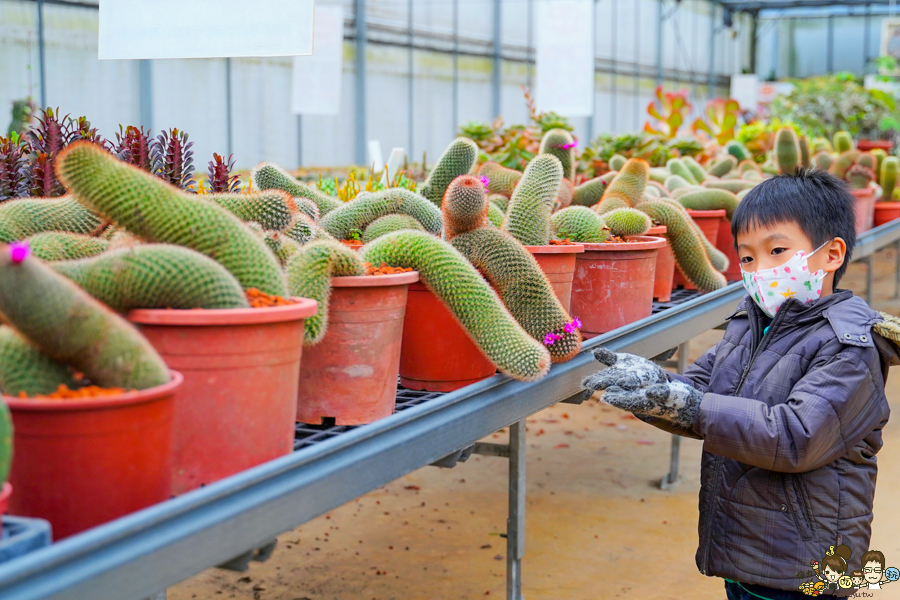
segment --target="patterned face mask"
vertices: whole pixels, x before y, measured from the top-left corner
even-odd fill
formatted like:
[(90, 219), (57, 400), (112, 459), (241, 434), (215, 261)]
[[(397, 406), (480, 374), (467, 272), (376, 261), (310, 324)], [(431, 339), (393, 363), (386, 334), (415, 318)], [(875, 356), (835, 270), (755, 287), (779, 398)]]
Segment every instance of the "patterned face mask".
[(768, 269), (760, 269), (750, 274), (741, 268), (743, 285), (759, 307), (770, 317), (774, 317), (778, 310), (788, 299), (792, 298), (808, 306), (820, 299), (825, 272), (821, 269), (813, 273), (809, 271), (808, 258), (830, 242), (826, 242), (809, 254), (804, 251), (799, 251), (785, 263), (777, 267)]

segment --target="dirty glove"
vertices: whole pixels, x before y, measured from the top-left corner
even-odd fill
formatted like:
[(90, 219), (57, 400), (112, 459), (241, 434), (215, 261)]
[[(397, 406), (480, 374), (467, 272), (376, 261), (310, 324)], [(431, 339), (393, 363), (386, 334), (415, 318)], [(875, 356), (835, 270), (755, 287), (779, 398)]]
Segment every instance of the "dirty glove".
[(632, 389), (626, 389), (619, 386), (613, 386), (607, 387), (602, 399), (606, 403), (629, 411), (635, 414), (660, 418), (690, 430), (698, 413), (703, 396), (703, 392), (686, 383), (676, 381), (672, 382), (654, 384), (644, 388)]
[(584, 379), (582, 383), (583, 387), (589, 390), (600, 391), (614, 386), (627, 390), (635, 390), (655, 384), (668, 382), (666, 372), (650, 360), (629, 353), (616, 353), (601, 347), (593, 353), (595, 357), (606, 368)]

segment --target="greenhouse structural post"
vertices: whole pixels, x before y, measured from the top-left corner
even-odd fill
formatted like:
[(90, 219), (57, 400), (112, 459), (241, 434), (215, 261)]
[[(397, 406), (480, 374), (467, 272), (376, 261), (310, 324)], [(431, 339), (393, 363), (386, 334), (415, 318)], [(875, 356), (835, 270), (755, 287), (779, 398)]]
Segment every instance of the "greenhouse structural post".
[(355, 33), (356, 37), (355, 78), (355, 107), (356, 143), (355, 162), (359, 165), (365, 165), (366, 161), (366, 53), (367, 47), (366, 0), (355, 0)]
[(662, 85), (663, 68), (663, 31), (664, 9), (664, 0), (658, 0), (657, 42), (656, 63), (656, 86), (658, 87)]
[(864, 66), (869, 64), (870, 57), (869, 53), (870, 39), (871, 9), (871, 5), (865, 5), (864, 22), (863, 54)]
[(826, 50), (827, 54), (827, 73), (834, 73), (834, 16), (829, 14), (827, 18), (827, 46)]
[[(453, 128), (452, 135), (456, 136), (456, 131), (459, 125), (459, 68), (458, 64), (459, 52), (459, 0), (453, 0), (453, 40), (452, 63), (452, 108)], [(412, 156), (410, 151), (406, 156)]]
[(712, 4), (711, 7), (709, 36), (709, 50), (708, 79), (707, 81), (708, 91), (707, 95), (709, 99), (715, 98), (715, 40), (717, 27), (716, 26), (716, 4)]
[[(414, 38), (414, 23), (413, 0), (408, 0), (408, 100), (408, 155), (413, 157), (414, 153), (413, 143), (414, 137), (414, 50), (413, 44)], [(377, 168), (381, 168), (380, 164)]]
[(138, 64), (139, 86), (139, 103), (140, 125), (148, 129), (148, 134), (153, 125), (153, 90), (152, 67), (152, 61), (148, 60), (140, 60)]
[(611, 0), (610, 14), (611, 32), (610, 73), (611, 90), (610, 109), (610, 119), (611, 129), (615, 130), (617, 110), (617, 100), (618, 96), (617, 85), (617, 72), (618, 68), (617, 63), (616, 47), (617, 43), (617, 16), (618, 0)]
[[(591, 114), (587, 117), (586, 130), (587, 133), (585, 145), (589, 145), (594, 137), (594, 129), (596, 117), (596, 67), (597, 45), (597, 29), (596, 25), (597, 17), (597, 2), (600, 0), (593, 0), (592, 5), (591, 17), (592, 37), (592, 59), (591, 63), (592, 103)], [(529, 13), (529, 52), (531, 48), (531, 16)], [(529, 64), (529, 83), (531, 80), (530, 76), (531, 68)], [(529, 5), (531, 4), (531, 0), (529, 0)]]
[(749, 14), (751, 19), (750, 26), (750, 41), (749, 72), (752, 74), (756, 74), (757, 70), (757, 55), (758, 33), (758, 11), (751, 11)]
[(44, 35), (44, 23), (43, 19), (44, 9), (44, 0), (38, 0), (37, 4), (38, 18), (38, 39), (39, 61), (40, 95), (42, 109), (47, 109), (46, 88), (45, 50)]
[(225, 61), (226, 89), (226, 150), (229, 157), (233, 154), (233, 107), (232, 84), (232, 79), (231, 58), (226, 56)]
[(501, 116), (501, 79), (502, 57), (502, 25), (501, 21), (502, 11), (502, 0), (494, 0), (494, 20), (493, 43), (493, 62), (492, 85), (492, 113), (495, 118)]
[(508, 495), (509, 503), (507, 531), (507, 600), (522, 600), (522, 562), (525, 551), (526, 474), (526, 420), (522, 419), (509, 426), (509, 486)]

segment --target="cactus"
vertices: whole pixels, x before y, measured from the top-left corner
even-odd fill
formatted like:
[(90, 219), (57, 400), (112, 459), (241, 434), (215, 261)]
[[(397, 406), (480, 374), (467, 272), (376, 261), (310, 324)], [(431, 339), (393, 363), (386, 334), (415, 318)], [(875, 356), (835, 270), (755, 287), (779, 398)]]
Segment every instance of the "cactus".
[(889, 156), (882, 161), (881, 170), (880, 184), (883, 190), (882, 201), (891, 201), (893, 193), (896, 187), (898, 172), (900, 169), (900, 158), (893, 156)]
[(571, 205), (589, 207), (598, 203), (601, 199), (607, 187), (615, 176), (610, 177), (606, 174), (587, 181), (574, 188), (573, 199)]
[(625, 164), (628, 158), (619, 154), (615, 154), (610, 159), (608, 162), (610, 170), (620, 171)]
[(575, 150), (576, 143), (571, 133), (565, 129), (558, 128), (547, 131), (542, 137), (539, 149), (539, 153), (544, 153), (553, 155), (560, 161), (563, 171), (563, 177), (570, 180), (574, 180), (576, 167)]
[(610, 183), (601, 198), (597, 211), (602, 214), (611, 208), (632, 207), (640, 201), (647, 185), (648, 165), (645, 160), (632, 158), (626, 164)]
[(762, 175), (762, 170), (758, 164), (751, 160), (747, 160), (741, 162), (738, 166), (738, 170), (742, 174), (751, 171)]
[(91, 235), (97, 234), (104, 226), (101, 218), (69, 196), (64, 196), (59, 198), (48, 199), (36, 198), (25, 198), (13, 200), (0, 204), (0, 242), (9, 242), (26, 238), (38, 233), (48, 231), (58, 231)]
[(142, 240), (124, 230), (116, 230), (114, 234), (110, 237), (107, 251), (115, 250), (120, 248), (133, 247), (144, 243)]
[(571, 359), (581, 349), (581, 334), (573, 325), (566, 328), (573, 320), (557, 298), (549, 281), (532, 254), (506, 232), (492, 228), (480, 228), (461, 233), (452, 239), (451, 244), (464, 256), (487, 278), (513, 316), (530, 336), (538, 340), (545, 340), (550, 333), (557, 333), (561, 337), (547, 347), (554, 363)]
[(777, 131), (775, 138), (775, 162), (780, 172), (788, 174), (793, 174), (802, 166), (799, 141), (796, 131), (790, 127), (783, 127)]
[(421, 194), (439, 208), (444, 194), (450, 183), (459, 176), (468, 174), (476, 164), (479, 151), (477, 144), (472, 140), (460, 137), (455, 139), (446, 149), (430, 173), (428, 178), (421, 188)]
[(301, 213), (295, 216), (294, 222), (283, 231), (284, 235), (301, 245), (314, 240), (332, 240), (336, 239), (326, 231), (315, 221), (305, 214)]
[(691, 156), (687, 155), (680, 159), (698, 184), (703, 183), (707, 178), (707, 173), (699, 163)]
[(666, 180), (664, 185), (667, 190), (671, 192), (677, 189), (693, 185), (678, 175), (670, 175)]
[(735, 194), (745, 189), (749, 189), (756, 186), (757, 182), (742, 180), (738, 179), (738, 180), (707, 181), (704, 185), (705, 187), (713, 189), (721, 189), (729, 191)]
[(46, 261), (69, 260), (91, 257), (108, 250), (109, 242), (105, 240), (80, 234), (60, 232), (43, 232), (30, 237), (26, 241), (32, 253), (40, 259)]
[(353, 200), (343, 204), (337, 209), (326, 214), (320, 220), (321, 227), (338, 240), (349, 239), (352, 230), (363, 231), (375, 219), (391, 214), (405, 214), (417, 219), (428, 232), (436, 234), (441, 232), (441, 211), (427, 199), (416, 193), (403, 188), (392, 188), (374, 193), (360, 194)]
[(753, 157), (750, 151), (740, 141), (732, 140), (725, 145), (725, 151), (729, 154), (736, 158), (739, 162), (745, 160), (752, 159)]
[(812, 163), (814, 168), (821, 170), (829, 171), (834, 162), (834, 156), (829, 152), (824, 150), (818, 152), (813, 156)]
[(125, 312), (132, 309), (195, 309), (246, 308), (250, 306), (239, 282), (221, 265), (212, 259), (188, 248), (164, 244), (145, 244), (107, 252), (94, 257), (53, 263), (50, 267), (76, 283), (89, 294), (117, 312)]
[(550, 219), (556, 196), (562, 177), (562, 168), (558, 159), (548, 154), (539, 154), (529, 162), (522, 177), (513, 194), (501, 229), (508, 232), (524, 245), (548, 245), (550, 238)]
[(509, 198), (513, 193), (516, 186), (522, 178), (522, 172), (508, 168), (496, 162), (488, 161), (481, 165), (478, 171), (478, 174), (488, 178), (487, 189), (490, 194), (501, 194)]
[(837, 131), (833, 137), (833, 148), (835, 153), (841, 154), (855, 149), (855, 144), (850, 133), (846, 131)]
[(575, 187), (572, 181), (564, 177), (561, 182), (560, 186), (557, 192), (557, 196), (556, 203), (558, 208), (564, 208), (571, 205), (573, 200)]
[(726, 190), (716, 189), (706, 189), (706, 190), (690, 192), (679, 197), (678, 202), (687, 209), (698, 210), (715, 210), (724, 209), (726, 212), (726, 218), (730, 221), (739, 203), (739, 201), (736, 195)]
[(737, 193), (736, 196), (737, 197), (739, 201), (744, 199), (743, 198), (753, 189), (751, 188), (749, 189), (743, 190)]
[(699, 183), (692, 173), (681, 159), (677, 158), (670, 158), (667, 162), (666, 166), (672, 175), (678, 175), (692, 185), (696, 185)]
[[(0, 246), (0, 317), (46, 356), (83, 374), (97, 386), (142, 390), (165, 384), (170, 380), (168, 369), (158, 354), (133, 326), (48, 266), (22, 252), (22, 246)], [(99, 152), (105, 152), (92, 144), (84, 142)]]
[(75, 198), (146, 241), (183, 245), (215, 259), (231, 272), (245, 289), (254, 288), (271, 295), (286, 296), (286, 290), (280, 265), (263, 241), (258, 238), (231, 213), (217, 205), (189, 195), (130, 165), (124, 164), (91, 143), (79, 142), (68, 147), (58, 158), (59, 176)]
[(741, 180), (748, 181), (756, 183), (762, 182), (765, 178), (762, 174), (756, 171), (752, 170), (747, 170), (742, 173), (740, 177)]
[(649, 191), (651, 188), (656, 190), (658, 196), (663, 197), (668, 197), (670, 194), (669, 190), (661, 183), (655, 181), (651, 179), (647, 181), (647, 187), (645, 188), (645, 192)]
[(402, 230), (410, 230), (425, 231), (424, 227), (415, 218), (402, 214), (389, 214), (375, 220), (367, 226), (362, 236), (361, 241), (365, 244), (389, 233)]
[(645, 198), (649, 196), (655, 198), (663, 197), (658, 187), (653, 186), (649, 185), (645, 188), (644, 197)]
[(800, 158), (801, 166), (806, 169), (811, 168), (811, 155), (808, 141), (806, 137), (801, 135), (799, 138)]
[[(651, 167), (648, 172), (648, 176), (650, 180), (655, 181), (662, 184), (671, 174), (666, 167)], [(606, 177), (607, 174), (603, 176)]]
[(610, 229), (602, 217), (588, 207), (580, 206), (571, 206), (554, 213), (551, 218), (551, 230), (555, 239), (566, 239), (580, 243), (604, 243), (609, 236)]
[(877, 157), (873, 154), (868, 152), (862, 152), (858, 157), (855, 164), (864, 167), (873, 171), (874, 172), (878, 167), (878, 161)]
[(738, 166), (738, 160), (733, 156), (729, 155), (712, 163), (709, 168), (709, 173), (715, 177), (722, 177)]
[(421, 280), (447, 307), (488, 359), (492, 361), (501, 371), (518, 380), (533, 381), (543, 377), (549, 369), (551, 358), (546, 348), (530, 336), (505, 308), (496, 294), (465, 257), (447, 242), (422, 232), (401, 231), (384, 236), (365, 246), (361, 250), (365, 260), (373, 264), (386, 263), (391, 266), (412, 268), (418, 272)]
[(841, 153), (834, 161), (829, 170), (829, 172), (841, 179), (845, 178), (847, 172), (856, 161), (860, 154), (858, 150), (853, 149)]
[(502, 224), (503, 220), (505, 217), (505, 212), (497, 205), (489, 201), (488, 204), (488, 218), (492, 226), (499, 228)]
[(848, 171), (846, 177), (851, 189), (864, 189), (869, 187), (875, 179), (875, 175), (873, 170), (858, 164), (851, 167)]
[(666, 235), (673, 250), (678, 268), (690, 282), (703, 292), (719, 289), (726, 285), (725, 277), (713, 267), (699, 235), (692, 225), (692, 221), (687, 213), (674, 206), (664, 199), (642, 203), (640, 208), (655, 221), (668, 227)]
[(484, 186), (478, 177), (471, 175), (464, 175), (456, 178), (447, 188), (441, 206), (444, 236), (447, 241), (452, 240), (456, 235), (479, 228), (487, 226), (489, 208)]
[(679, 199), (682, 195), (696, 191), (701, 191), (708, 188), (704, 186), (698, 186), (688, 185), (686, 186), (679, 187), (673, 190), (671, 195), (673, 199)]
[(869, 153), (876, 157), (877, 164), (875, 170), (877, 182), (881, 186), (881, 168), (884, 160), (887, 156), (887, 153), (883, 149), (879, 148), (875, 148)]
[(633, 208), (620, 208), (605, 213), (602, 218), (610, 229), (610, 235), (622, 237), (643, 235), (651, 228), (652, 224), (650, 217), (641, 210)]
[(335, 241), (323, 240), (311, 242), (302, 247), (287, 264), (288, 285), (292, 296), (311, 298), (318, 302), (318, 313), (306, 319), (304, 325), (304, 345), (311, 346), (320, 342), (327, 331), (331, 290), (331, 278), (335, 276), (357, 276), (365, 274), (365, 267), (359, 253)]
[(280, 167), (272, 163), (264, 162), (256, 166), (251, 172), (251, 179), (258, 190), (267, 190), (276, 189), (284, 191), (296, 198), (304, 198), (312, 201), (317, 207), (321, 217), (343, 205), (340, 201), (318, 190), (299, 181)]
[(234, 193), (220, 193), (203, 195), (197, 197), (212, 202), (224, 208), (243, 221), (260, 223), (264, 230), (275, 231), (282, 231), (290, 225), (299, 209), (293, 198), (287, 193), (280, 190), (269, 190), (250, 194)]
[[(80, 385), (71, 369), (54, 361), (43, 354), (36, 348), (30, 344), (10, 327), (0, 325), (0, 393), (11, 396), (17, 396), (23, 392), (26, 396), (45, 395), (55, 392), (61, 384), (72, 390)], [(5, 477), (0, 472), (0, 482), (5, 481)], [(0, 414), (0, 422), (5, 417)], [(2, 435), (2, 425), (0, 425), (0, 435)], [(0, 440), (0, 449), (4, 441)], [(5, 406), (1, 406), (1, 414)]]
[(284, 232), (272, 231), (265, 231), (260, 227), (261, 236), (267, 246), (273, 253), (283, 267), (288, 263), (292, 256), (298, 252), (302, 245), (289, 237)]
[(502, 194), (490, 193), (488, 196), (488, 201), (493, 204), (497, 206), (502, 212), (504, 215), (508, 207), (509, 201), (509, 197)]

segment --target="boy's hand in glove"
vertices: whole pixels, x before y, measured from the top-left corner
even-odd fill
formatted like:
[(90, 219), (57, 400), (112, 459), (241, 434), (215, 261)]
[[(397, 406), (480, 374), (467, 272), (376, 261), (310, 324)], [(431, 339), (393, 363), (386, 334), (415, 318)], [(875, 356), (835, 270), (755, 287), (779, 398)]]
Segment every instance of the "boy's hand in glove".
[(655, 384), (669, 382), (666, 373), (660, 367), (653, 362), (642, 357), (626, 353), (616, 353), (601, 347), (593, 353), (599, 362), (607, 367), (583, 380), (582, 384), (584, 388), (596, 391), (602, 391), (612, 386), (616, 386), (625, 390), (634, 390)]

